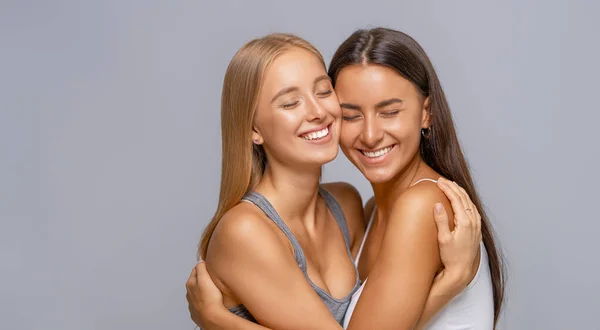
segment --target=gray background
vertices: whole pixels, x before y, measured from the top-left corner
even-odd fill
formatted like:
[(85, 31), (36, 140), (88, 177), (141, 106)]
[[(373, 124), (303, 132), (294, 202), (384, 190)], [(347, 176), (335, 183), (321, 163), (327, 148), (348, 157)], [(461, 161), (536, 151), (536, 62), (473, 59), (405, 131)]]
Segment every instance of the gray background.
[[(186, 307), (184, 283), (194, 263), (198, 236), (216, 207), (220, 166), (219, 102), (223, 73), (235, 50), (251, 38), (278, 31), (296, 33), (314, 43), (329, 60), (336, 46), (356, 28), (381, 25), (403, 30), (419, 40), (433, 60), (449, 98), (466, 154), (509, 261), (509, 291), (501, 329), (600, 329), (597, 320), (600, 262), (597, 252), (599, 221), (596, 165), (600, 159), (595, 128), (600, 118), (597, 104), (600, 49), (597, 37), (599, 5), (580, 1), (345, 1), (220, 1), (0, 1), (0, 329), (193, 329)], [(346, 180), (356, 185), (366, 199), (370, 186), (342, 155), (325, 169), (326, 180)]]

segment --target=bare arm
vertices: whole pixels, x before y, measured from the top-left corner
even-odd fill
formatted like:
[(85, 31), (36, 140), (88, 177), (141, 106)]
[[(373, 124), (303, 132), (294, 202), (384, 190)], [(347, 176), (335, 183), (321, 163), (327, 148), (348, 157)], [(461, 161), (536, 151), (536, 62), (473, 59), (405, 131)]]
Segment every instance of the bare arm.
[(192, 270), (191, 274), (186, 284), (188, 307), (191, 318), (195, 324), (199, 326), (203, 329), (212, 330), (235, 330), (239, 329), (260, 330), (269, 329), (257, 324), (246, 320), (231, 313), (223, 307), (223, 296), (208, 273), (205, 262), (199, 262)]
[(349, 330), (373, 328), (374, 329), (414, 329), (423, 311), (436, 274), (442, 267), (439, 255), (436, 225), (431, 211), (434, 203), (442, 202), (448, 208), (450, 204), (439, 189), (430, 183), (423, 183), (410, 189), (398, 198), (391, 212), (378, 257), (369, 273), (369, 277), (349, 324)]
[[(473, 275), (472, 268), (476, 270), (477, 266), (473, 264), (477, 258), (477, 250), (481, 240), (480, 217), (476, 209), (465, 192), (448, 180), (439, 179), (438, 186), (452, 202), (452, 208), (454, 215), (454, 223), (458, 226), (450, 233), (448, 214), (443, 207), (441, 213), (434, 213), (438, 231), (437, 236), (442, 260), (446, 268), (436, 277), (427, 298), (423, 312), (414, 328), (421, 329), (455, 296), (468, 284)], [(193, 272), (188, 285), (191, 280), (195, 284), (188, 288), (188, 300), (190, 312), (195, 323), (208, 330), (217, 329), (269, 329), (262, 326), (254, 324), (231, 313), (223, 307), (221, 293), (213, 284), (208, 273), (204, 271), (199, 273), (197, 282)], [(366, 205), (365, 216), (369, 217), (374, 203), (372, 199)], [(468, 208), (472, 208), (475, 212), (469, 214), (464, 211)], [(197, 298), (190, 300), (190, 295)], [(337, 193), (336, 198), (341, 199)], [(327, 188), (333, 193), (333, 189)]]
[(435, 279), (422, 314), (414, 329), (418, 330), (423, 329), (432, 318), (470, 283), (476, 273), (479, 266), (479, 245), (481, 241), (481, 216), (464, 189), (444, 178), (439, 178), (437, 185), (444, 193), (451, 203), (454, 221), (449, 223), (449, 217), (442, 204), (436, 204), (434, 212), (435, 221), (438, 228), (438, 242), (441, 260), (445, 268), (437, 275)]
[(213, 234), (207, 255), (207, 266), (211, 276), (221, 283), (243, 304), (259, 323), (267, 327), (277, 329), (342, 329), (310, 285), (294, 259), (293, 252), (287, 241), (282, 240), (277, 228), (272, 227), (271, 223), (258, 216), (251, 216), (247, 211), (225, 216)]

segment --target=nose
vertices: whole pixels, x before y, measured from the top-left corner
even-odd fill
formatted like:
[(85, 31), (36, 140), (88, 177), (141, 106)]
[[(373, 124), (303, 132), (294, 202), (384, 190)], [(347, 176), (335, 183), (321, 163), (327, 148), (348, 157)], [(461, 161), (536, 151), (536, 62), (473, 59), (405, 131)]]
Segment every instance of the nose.
[(363, 127), (361, 135), (361, 142), (367, 147), (371, 148), (375, 148), (379, 142), (383, 139), (383, 131), (379, 128), (375, 119), (373, 118), (366, 118), (363, 122)]
[(307, 103), (307, 120), (310, 121), (318, 121), (326, 117), (326, 113), (327, 113), (326, 109), (316, 100), (314, 98), (310, 98), (310, 99)]

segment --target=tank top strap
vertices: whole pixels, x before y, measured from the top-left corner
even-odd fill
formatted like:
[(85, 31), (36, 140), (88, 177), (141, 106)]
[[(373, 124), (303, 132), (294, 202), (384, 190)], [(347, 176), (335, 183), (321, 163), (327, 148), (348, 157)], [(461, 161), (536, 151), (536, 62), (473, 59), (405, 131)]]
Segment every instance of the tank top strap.
[(296, 261), (303, 272), (306, 273), (306, 259), (303, 251), (297, 239), (269, 201), (261, 194), (254, 191), (249, 191), (242, 199), (242, 201), (249, 202), (255, 205), (260, 209), (279, 227), (289, 240), (292, 245), (294, 252), (294, 256)]
[[(311, 286), (325, 304), (337, 321), (341, 324), (346, 310), (350, 302), (351, 297), (358, 289), (360, 284), (359, 279), (358, 269), (354, 266), (356, 281), (354, 287), (348, 295), (341, 299), (334, 298), (326, 291), (319, 287), (308, 277), (306, 257), (297, 239), (270, 202), (261, 194), (254, 191), (249, 191), (241, 201), (249, 202), (255, 205), (265, 213), (284, 233), (292, 244), (294, 252), (295, 260)], [(340, 227), (346, 242), (349, 242), (348, 228), (340, 206), (332, 195), (324, 189), (320, 188), (319, 192), (336, 221)], [(352, 261), (352, 256), (349, 248), (347, 244), (347, 254)]]
[(359, 248), (357, 255), (355, 259), (355, 266), (358, 267), (359, 260), (363, 250), (366, 241), (372, 225), (377, 208), (377, 206), (375, 205), (369, 218), (369, 223), (368, 221), (367, 227), (363, 236), (363, 239)]
[(328, 208), (334, 217), (337, 223), (341, 230), (348, 249), (352, 248), (351, 247), (351, 241), (348, 226), (343, 212), (338, 202), (332, 194), (320, 185), (319, 189), (319, 193), (324, 200)]
[(430, 178), (423, 178), (410, 185), (410, 187), (412, 187), (421, 182), (425, 181), (429, 181), (434, 183), (438, 183), (436, 182), (438, 181)]

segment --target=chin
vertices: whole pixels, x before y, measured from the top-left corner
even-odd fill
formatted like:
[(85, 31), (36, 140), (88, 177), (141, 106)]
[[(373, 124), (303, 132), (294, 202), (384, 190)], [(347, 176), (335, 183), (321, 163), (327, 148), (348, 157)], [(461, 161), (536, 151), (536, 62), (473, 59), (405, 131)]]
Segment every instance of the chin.
[(336, 145), (336, 148), (332, 148), (331, 150), (323, 150), (319, 152), (313, 153), (312, 154), (310, 158), (309, 162), (312, 163), (323, 165), (332, 161), (336, 158), (338, 154), (338, 149)]
[(366, 179), (372, 184), (378, 184), (387, 182), (393, 179), (394, 175), (392, 172), (384, 169), (370, 169), (372, 170), (362, 171)]

